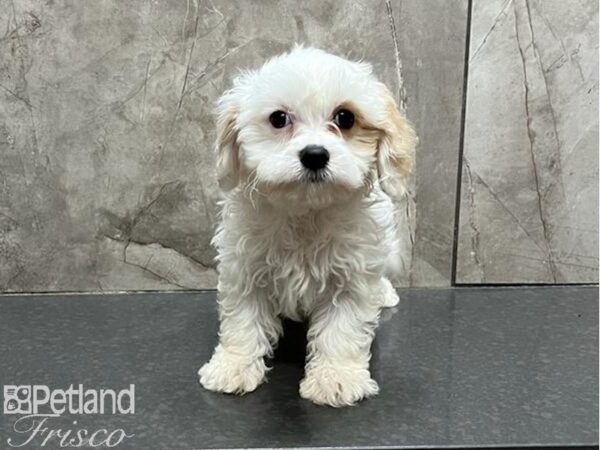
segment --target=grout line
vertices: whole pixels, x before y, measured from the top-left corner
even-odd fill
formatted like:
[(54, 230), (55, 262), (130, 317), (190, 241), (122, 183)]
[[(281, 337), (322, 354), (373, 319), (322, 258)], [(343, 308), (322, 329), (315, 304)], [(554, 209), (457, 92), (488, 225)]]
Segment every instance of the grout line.
[[(539, 289), (566, 288), (572, 287), (574, 288), (591, 287), (597, 288), (600, 286), (596, 283), (547, 284), (539, 283), (523, 283), (503, 284), (499, 283), (491, 284), (462, 283), (451, 286), (411, 286), (394, 287), (397, 291), (403, 291), (444, 290), (449, 291), (453, 290), (500, 289), (534, 288)], [(72, 291), (66, 292), (56, 291), (34, 292), (8, 292), (0, 293), (0, 299), (8, 297), (24, 297), (47, 296), (75, 296), (84, 297), (113, 296), (117, 295), (130, 296), (149, 294), (164, 294), (168, 295), (173, 294), (216, 294), (216, 289), (210, 289), (188, 290), (180, 289), (182, 290), (152, 290), (120, 291), (88, 292), (78, 292)]]
[(204, 289), (192, 289), (150, 290), (116, 290), (94, 291), (22, 291), (24, 292), (14, 291), (0, 292), (0, 297), (7, 296), (52, 296), (56, 295), (67, 296), (91, 296), (114, 295), (125, 295), (148, 294), (172, 294), (176, 293), (193, 294), (216, 292), (216, 288), (206, 288)]
[(462, 171), (464, 148), (464, 143), (466, 124), (466, 118), (467, 96), (469, 68), (472, 14), (473, 0), (468, 0), (467, 10), (464, 60), (463, 79), (462, 105), (461, 112), (461, 128), (460, 132), (458, 153), (457, 176), (455, 199), (455, 211), (452, 250), (451, 278), (450, 282), (451, 286), (457, 286), (456, 279), (458, 251), (459, 223), (461, 202)]

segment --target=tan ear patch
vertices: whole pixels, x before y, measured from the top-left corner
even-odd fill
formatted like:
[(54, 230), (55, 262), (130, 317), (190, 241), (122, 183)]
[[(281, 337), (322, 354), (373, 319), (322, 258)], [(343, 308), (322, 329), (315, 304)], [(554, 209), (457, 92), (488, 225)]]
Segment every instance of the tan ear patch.
[(393, 197), (401, 197), (407, 190), (408, 179), (413, 165), (417, 137), (415, 131), (408, 122), (400, 113), (392, 96), (386, 88), (382, 86), (386, 112), (386, 119), (381, 126), (381, 136), (378, 147), (377, 161), (380, 183), (384, 191)]
[(216, 162), (217, 179), (221, 188), (225, 190), (231, 190), (238, 184), (240, 167), (239, 154), (239, 150), (237, 140), (237, 131), (235, 127), (235, 122), (238, 112), (237, 108), (231, 107), (217, 117), (217, 127), (216, 150), (217, 155)]
[(416, 134), (413, 129), (399, 112), (395, 104), (392, 102), (387, 105), (388, 116), (391, 120), (394, 126), (388, 127), (388, 131), (393, 147), (397, 150), (390, 153), (391, 162), (402, 178), (408, 178), (412, 169), (414, 161), (414, 153), (417, 141)]

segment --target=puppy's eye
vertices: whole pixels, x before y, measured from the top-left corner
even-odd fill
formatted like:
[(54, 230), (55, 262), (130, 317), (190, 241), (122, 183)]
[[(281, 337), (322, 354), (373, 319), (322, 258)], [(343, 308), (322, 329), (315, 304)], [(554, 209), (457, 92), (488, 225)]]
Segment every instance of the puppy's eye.
[(334, 123), (341, 129), (351, 129), (354, 124), (355, 118), (354, 114), (350, 111), (346, 109), (342, 109), (337, 111), (333, 119)]
[(269, 117), (270, 122), (273, 127), (278, 129), (283, 128), (290, 123), (290, 119), (289, 115), (285, 112), (280, 110), (273, 112)]

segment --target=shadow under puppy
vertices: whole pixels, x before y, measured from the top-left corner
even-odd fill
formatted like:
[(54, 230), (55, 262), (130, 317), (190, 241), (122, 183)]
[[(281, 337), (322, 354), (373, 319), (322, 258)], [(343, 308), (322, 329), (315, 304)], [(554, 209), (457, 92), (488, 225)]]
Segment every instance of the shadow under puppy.
[(282, 331), (281, 317), (309, 322), (305, 375), (300, 384), (300, 396), (319, 404), (341, 407), (378, 393), (378, 385), (369, 374), (370, 349), (381, 308), (396, 305), (399, 299), (388, 278), (399, 270), (400, 246), (392, 198), (403, 196), (413, 160), (416, 135), (399, 111), (389, 90), (376, 79), (369, 64), (349, 61), (317, 49), (297, 46), (290, 52), (271, 59), (260, 70), (243, 72), (235, 79), (233, 88), (223, 94), (217, 105), (217, 175), (225, 196), (221, 203), (221, 220), (213, 242), (218, 251), (220, 340), (210, 361), (199, 370), (200, 382), (207, 390), (240, 394), (254, 391), (266, 378), (265, 356), (270, 356)]

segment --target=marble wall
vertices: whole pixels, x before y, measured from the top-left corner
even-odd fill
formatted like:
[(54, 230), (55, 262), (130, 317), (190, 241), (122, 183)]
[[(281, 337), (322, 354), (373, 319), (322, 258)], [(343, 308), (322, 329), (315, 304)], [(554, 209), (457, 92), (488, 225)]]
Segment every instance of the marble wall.
[(457, 172), (467, 9), (467, 0), (448, 1), (441, 9), (437, 0), (337, 1), (298, 1), (168, 0), (162, 1), (74, 0), (68, 1), (0, 0), (0, 291), (96, 291), (213, 288), (215, 284), (214, 251), (209, 244), (215, 223), (217, 191), (213, 169), (214, 122), (211, 114), (213, 102), (228, 85), (238, 68), (257, 67), (262, 61), (289, 48), (295, 41), (318, 46), (343, 55), (370, 60), (380, 78), (401, 98), (400, 80), (404, 77), (408, 116), (416, 124), (421, 140), (411, 199), (399, 207), (407, 217), (405, 230), (407, 272), (399, 284), (447, 285), (451, 279), (452, 228)]
[(598, 282), (598, 1), (524, 0), (474, 0), (472, 14), (464, 149), (457, 263), (457, 283), (553, 283)]
[[(240, 68), (253, 67), (297, 42), (318, 46), (339, 54), (371, 61), (377, 74), (407, 106), (407, 114), (421, 136), (410, 198), (399, 206), (406, 223), (404, 230), (406, 272), (398, 285), (441, 286), (452, 284), (454, 264), (458, 283), (507, 282), (573, 282), (597, 280), (597, 135), (597, 2), (544, 0), (473, 0), (463, 167), (459, 171), (468, 0), (279, 1), (191, 0), (70, 0), (0, 0), (0, 292), (168, 290), (214, 288), (217, 279), (210, 242), (215, 223), (218, 192), (214, 175), (212, 104)], [(462, 176), (457, 260), (453, 252), (457, 186)]]

